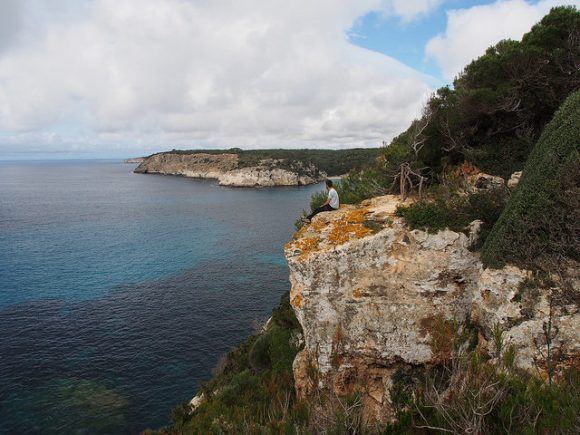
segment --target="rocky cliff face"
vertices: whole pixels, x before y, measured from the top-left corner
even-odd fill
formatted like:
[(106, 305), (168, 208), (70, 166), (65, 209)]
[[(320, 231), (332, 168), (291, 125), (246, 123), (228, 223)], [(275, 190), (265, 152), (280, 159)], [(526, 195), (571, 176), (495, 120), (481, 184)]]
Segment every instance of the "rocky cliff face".
[(327, 175), (315, 175), (315, 170), (309, 171), (309, 174), (301, 174), (288, 169), (261, 167), (247, 167), (229, 171), (221, 175), (218, 179), (219, 184), (224, 186), (245, 187), (262, 187), (307, 185), (317, 183), (323, 180)]
[(197, 178), (219, 178), (220, 175), (237, 167), (238, 158), (236, 154), (221, 154), (217, 155), (204, 153), (194, 154), (162, 153), (158, 153), (146, 158), (135, 170), (136, 173), (147, 173), (171, 175), (178, 175)]
[(238, 187), (261, 187), (307, 185), (319, 182), (326, 178), (326, 174), (318, 171), (316, 167), (298, 162), (289, 163), (282, 160), (262, 160), (257, 166), (239, 167), (238, 154), (215, 154), (201, 153), (191, 154), (169, 153), (159, 153), (144, 159), (134, 172), (139, 173), (148, 173), (183, 176), (197, 178), (217, 179), (220, 185)]
[(553, 301), (554, 288), (538, 286), (528, 293), (525, 289), (531, 278), (529, 272), (509, 266), (501, 270), (484, 270), (477, 254), (469, 250), (470, 238), (462, 233), (444, 231), (434, 234), (407, 228), (402, 220), (394, 215), (399, 199), (393, 195), (368, 200), (358, 207), (346, 206), (337, 211), (318, 215), (310, 225), (300, 230), (286, 247), (285, 251), (290, 269), (291, 303), (304, 330), (305, 346), (293, 363), (298, 396), (307, 397), (319, 389), (341, 396), (361, 392), (367, 420), (386, 420), (393, 417), (390, 392), (393, 384), (393, 374), (400, 368), (432, 365), (448, 357), (449, 349), (437, 345), (440, 335), (449, 331), (452, 324), (473, 324), (479, 335), (479, 346), (492, 352), (490, 342), (494, 325), (502, 326), (506, 344), (513, 344), (517, 351), (517, 364), (524, 368), (541, 368), (539, 349), (547, 350), (543, 326), (550, 316), (559, 333), (551, 344), (553, 351), (559, 352), (561, 364), (569, 363), (580, 351), (577, 305), (564, 297), (557, 305)]

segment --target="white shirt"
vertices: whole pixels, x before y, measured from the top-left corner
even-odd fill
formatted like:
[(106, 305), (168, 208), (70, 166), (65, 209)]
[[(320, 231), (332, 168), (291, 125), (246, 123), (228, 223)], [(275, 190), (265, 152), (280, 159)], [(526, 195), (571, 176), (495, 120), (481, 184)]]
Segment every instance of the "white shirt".
[(332, 208), (337, 209), (339, 208), (339, 198), (338, 194), (334, 188), (330, 188), (328, 192), (328, 199), (330, 200), (329, 204)]

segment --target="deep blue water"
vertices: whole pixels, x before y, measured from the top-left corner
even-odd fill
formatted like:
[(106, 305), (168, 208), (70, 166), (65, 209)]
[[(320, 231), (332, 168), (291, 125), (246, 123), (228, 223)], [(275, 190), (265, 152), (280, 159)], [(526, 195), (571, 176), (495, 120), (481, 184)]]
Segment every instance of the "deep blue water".
[(0, 162), (0, 433), (133, 433), (167, 424), (171, 408), (196, 394), (198, 382), (208, 378), (220, 355), (237, 344), (253, 330), (255, 322), (264, 320), (289, 286), (287, 267), (281, 250), (292, 234), (294, 218), (308, 205), (309, 196), (321, 186), (262, 189), (222, 188), (212, 182), (175, 177), (132, 174), (133, 166), (111, 161), (72, 161), (66, 162)]

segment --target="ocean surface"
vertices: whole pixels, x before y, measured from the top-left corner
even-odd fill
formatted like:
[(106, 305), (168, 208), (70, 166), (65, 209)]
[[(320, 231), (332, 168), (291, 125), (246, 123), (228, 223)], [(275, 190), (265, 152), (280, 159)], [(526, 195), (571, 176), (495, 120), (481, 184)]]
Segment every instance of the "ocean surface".
[(323, 186), (259, 189), (222, 188), (213, 182), (176, 177), (132, 174), (133, 166), (114, 161), (51, 161), (47, 162), (0, 162), (0, 433), (17, 434), (40, 433), (133, 433), (167, 424), (172, 407), (193, 397), (200, 382), (209, 378), (219, 356), (236, 345), (262, 323), (290, 285), (282, 248), (294, 231), (293, 222), (303, 208), (307, 208), (311, 194)]

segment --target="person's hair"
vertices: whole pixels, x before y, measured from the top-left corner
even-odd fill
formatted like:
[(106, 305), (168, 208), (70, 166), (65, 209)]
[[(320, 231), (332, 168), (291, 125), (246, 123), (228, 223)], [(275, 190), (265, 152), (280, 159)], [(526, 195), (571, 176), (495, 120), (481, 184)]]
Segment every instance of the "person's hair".
[(325, 182), (327, 187), (333, 187), (333, 184), (331, 180), (327, 179)]

